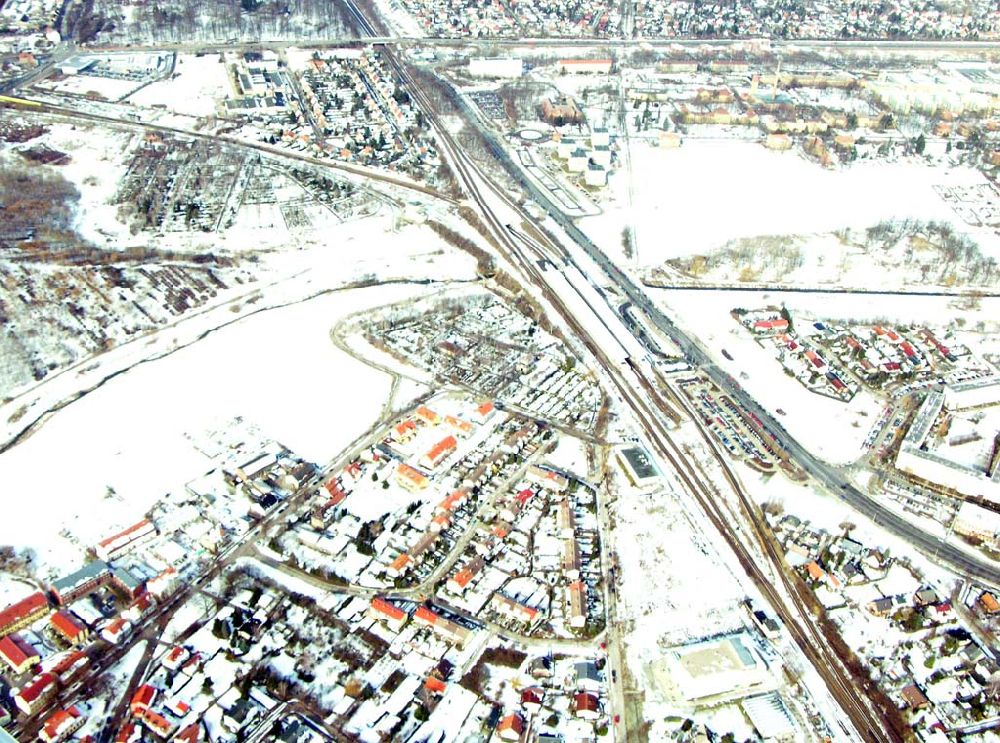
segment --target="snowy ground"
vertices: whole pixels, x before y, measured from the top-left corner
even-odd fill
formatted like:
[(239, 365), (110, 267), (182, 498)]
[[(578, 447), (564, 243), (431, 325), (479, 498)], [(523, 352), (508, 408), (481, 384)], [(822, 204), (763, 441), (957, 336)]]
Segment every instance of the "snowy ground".
[[(883, 404), (870, 393), (862, 390), (849, 404), (810, 392), (796, 380), (783, 373), (780, 363), (730, 316), (731, 309), (738, 307), (752, 308), (785, 303), (794, 316), (807, 323), (810, 317), (834, 320), (909, 322), (925, 322), (935, 327), (945, 327), (959, 318), (970, 327), (980, 322), (992, 324), (1000, 308), (1000, 300), (983, 299), (977, 309), (966, 309), (967, 303), (945, 298), (920, 297), (839, 295), (763, 292), (648, 290), (678, 324), (697, 338), (719, 366), (732, 375), (757, 401), (774, 414), (791, 435), (817, 455), (835, 463), (849, 463), (861, 456), (864, 440), (881, 411)], [(731, 361), (721, 355), (724, 348), (733, 357)], [(775, 414), (778, 407), (785, 411), (785, 415)]]
[(128, 238), (128, 230), (117, 218), (118, 206), (111, 203), (117, 191), (119, 181), (125, 171), (131, 150), (138, 144), (139, 138), (134, 133), (104, 127), (80, 126), (64, 123), (45, 122), (49, 131), (40, 138), (30, 141), (27, 146), (42, 144), (69, 155), (70, 159), (67, 164), (56, 167), (56, 171), (74, 184), (81, 194), (77, 209), (75, 228), (84, 239), (98, 245), (106, 244), (108, 238), (123, 239)]
[(219, 55), (209, 54), (199, 56), (181, 53), (177, 58), (173, 75), (168, 79), (147, 85), (126, 99), (132, 104), (145, 107), (162, 106), (177, 113), (200, 117), (215, 115), (218, 102), (231, 96), (232, 92), (225, 63), (221, 60)]
[(60, 93), (66, 93), (79, 96), (97, 96), (110, 101), (118, 101), (126, 97), (140, 85), (137, 81), (82, 74), (69, 76), (57, 81), (51, 79), (38, 83), (38, 87)]
[[(253, 315), (163, 359), (133, 368), (53, 416), (39, 431), (0, 457), (0, 476), (10, 493), (21, 495), (8, 501), (8, 515), (0, 524), (0, 543), (36, 548), (42, 561), (61, 568), (79, 561), (87, 545), (140, 517), (159, 496), (208, 470), (212, 463), (195, 450), (184, 434), (201, 432), (219, 421), (242, 416), (306, 459), (325, 463), (373, 423), (389, 391), (390, 379), (334, 348), (328, 333), (340, 317), (366, 307), (423, 294), (424, 288), (389, 286), (326, 295), (292, 306)], [(38, 478), (38, 472), (52, 468), (63, 474), (57, 478)], [(98, 520), (81, 517), (99, 510), (103, 517)], [(23, 523), (36, 524), (30, 532), (20, 527)], [(118, 497), (106, 497), (110, 486)], [(40, 518), (40, 505), (50, 517)], [(59, 533), (71, 529), (71, 538)]]
[(863, 163), (831, 170), (809, 161), (795, 151), (773, 152), (754, 142), (687, 139), (679, 149), (661, 149), (641, 142), (632, 144), (631, 156), (635, 203), (629, 209), (625, 171), (611, 177), (611, 193), (603, 216), (583, 219), (580, 226), (612, 257), (622, 258), (621, 233), (626, 223), (634, 227), (638, 248), (638, 263), (647, 266), (661, 263), (669, 258), (704, 253), (734, 238), (762, 235), (807, 234), (832, 231), (844, 227), (868, 227), (883, 219), (904, 218), (946, 221), (977, 239), (986, 255), (1000, 256), (1000, 241), (990, 230), (968, 227), (932, 188), (936, 185), (958, 186), (986, 183), (984, 176), (973, 168), (931, 166), (921, 162)]

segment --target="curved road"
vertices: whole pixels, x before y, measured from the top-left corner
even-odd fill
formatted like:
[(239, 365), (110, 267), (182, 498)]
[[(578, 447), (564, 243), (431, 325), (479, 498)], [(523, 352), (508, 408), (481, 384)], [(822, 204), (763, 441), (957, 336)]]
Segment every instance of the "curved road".
[[(717, 366), (707, 350), (693, 337), (684, 332), (659, 308), (633, 279), (607, 258), (601, 249), (552, 203), (548, 196), (523, 174), (490, 130), (479, 126), (480, 133), (490, 145), (491, 153), (509, 174), (535, 202), (542, 206), (567, 234), (604, 271), (606, 280), (616, 287), (636, 306), (647, 315), (655, 326), (673, 340), (685, 355), (690, 364), (708, 375), (714, 383), (762, 421), (767, 429), (774, 434), (796, 462), (826, 488), (836, 493), (854, 509), (960, 575), (995, 586), (1000, 586), (1000, 566), (940, 540), (871, 498), (851, 483), (838, 468), (816, 457), (785, 431), (782, 425), (726, 372)], [(478, 120), (469, 110), (464, 100), (453, 93), (452, 101), (466, 114), (465, 119), (477, 125)], [(567, 262), (575, 264), (571, 256), (566, 256)]]

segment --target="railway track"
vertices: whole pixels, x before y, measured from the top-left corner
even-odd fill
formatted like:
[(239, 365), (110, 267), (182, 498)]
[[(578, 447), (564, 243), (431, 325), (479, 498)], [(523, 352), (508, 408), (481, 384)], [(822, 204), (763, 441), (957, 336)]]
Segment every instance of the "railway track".
[[(826, 683), (833, 697), (862, 739), (871, 743), (902, 740), (880, 713), (868, 703), (867, 689), (860, 688), (828, 644), (814, 621), (794, 579), (787, 571), (783, 556), (771, 539), (751, 500), (727, 465), (722, 461), (726, 482), (736, 495), (744, 518), (774, 575), (768, 575), (759, 559), (735, 533), (715, 493), (676, 442), (660, 418), (660, 414), (676, 415), (675, 405), (669, 404), (633, 362), (629, 366), (647, 400), (643, 400), (626, 378), (626, 372), (591, 340), (587, 331), (574, 317), (563, 301), (550, 290), (543, 274), (546, 262), (556, 265), (570, 260), (568, 253), (538, 230), (539, 237), (526, 240), (496, 215), (479, 183), (483, 183), (528, 226), (534, 223), (509, 196), (491, 182), (444, 128), (431, 102), (422, 90), (413, 85), (405, 69), (388, 49), (389, 61), (433, 123), (442, 151), (448, 154), (452, 166), (496, 241), (504, 250), (507, 259), (541, 290), (601, 365), (644, 430), (658, 453), (675, 471), (682, 484), (732, 550), (743, 570), (773, 607), (788, 629), (793, 640)], [(523, 241), (530, 254), (516, 243)]]
[(0, 95), (0, 108), (7, 106), (45, 114), (124, 128), (136, 129), (207, 141), (216, 144), (221, 142), (229, 146), (253, 151), (275, 160), (292, 160), (308, 164), (314, 167), (329, 168), (369, 180), (373, 180), (428, 196), (452, 205), (457, 205), (454, 199), (430, 187), (375, 170), (327, 159), (320, 159), (304, 154), (283, 150), (267, 145), (204, 132), (90, 113), (42, 101)]

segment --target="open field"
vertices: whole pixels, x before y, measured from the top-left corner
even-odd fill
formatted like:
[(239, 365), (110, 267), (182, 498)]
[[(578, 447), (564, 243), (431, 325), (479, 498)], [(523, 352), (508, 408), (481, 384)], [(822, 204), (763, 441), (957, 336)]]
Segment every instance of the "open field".
[(615, 176), (615, 200), (601, 216), (583, 219), (582, 226), (610, 256), (622, 257), (621, 232), (626, 223), (634, 226), (639, 265), (655, 266), (671, 258), (703, 254), (737, 238), (771, 235), (814, 235), (848, 227), (864, 229), (886, 219), (942, 220), (978, 241), (984, 254), (1000, 258), (1000, 242), (989, 228), (968, 226), (934, 188), (986, 183), (983, 175), (972, 168), (931, 166), (915, 161), (860, 163), (829, 171), (794, 152), (771, 152), (755, 142), (689, 139), (678, 149), (666, 150), (639, 143), (631, 145), (635, 204), (628, 208), (623, 172)]

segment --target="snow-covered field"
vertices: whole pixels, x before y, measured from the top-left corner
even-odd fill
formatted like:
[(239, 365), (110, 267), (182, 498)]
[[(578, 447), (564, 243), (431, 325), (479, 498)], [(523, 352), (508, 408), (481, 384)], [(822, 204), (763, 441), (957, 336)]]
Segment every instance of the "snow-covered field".
[(231, 96), (232, 91), (228, 80), (227, 65), (215, 54), (197, 55), (180, 54), (177, 58), (173, 75), (168, 79), (147, 85), (126, 99), (132, 104), (145, 107), (162, 106), (177, 113), (200, 117), (213, 115), (216, 110), (217, 102)]
[(140, 85), (134, 80), (121, 79), (90, 75), (84, 75), (69, 76), (57, 81), (47, 80), (37, 84), (40, 88), (58, 92), (81, 96), (96, 95), (110, 101), (118, 101), (126, 97)]
[(111, 239), (128, 239), (128, 229), (117, 218), (118, 206), (111, 203), (116, 193), (119, 181), (124, 172), (129, 159), (129, 153), (138, 143), (138, 136), (128, 131), (52, 122), (45, 124), (49, 130), (41, 139), (31, 141), (32, 145), (40, 143), (70, 155), (69, 163), (57, 167), (57, 172), (64, 176), (76, 186), (81, 195), (77, 209), (75, 226), (82, 238), (102, 246)]
[[(309, 460), (325, 463), (373, 423), (390, 389), (390, 378), (334, 348), (329, 332), (340, 317), (368, 306), (404, 300), (426, 291), (408, 286), (387, 286), (325, 295), (296, 305), (252, 315), (160, 360), (135, 367), (57, 413), (33, 435), (0, 457), (0, 479), (6, 484), (6, 516), (0, 523), (0, 543), (35, 548), (43, 562), (56, 567), (73, 564), (90, 543), (137, 519), (159, 496), (210, 469), (212, 464), (192, 446), (184, 433), (197, 433), (238, 415), (257, 424), (263, 432)], [(110, 486), (119, 497), (106, 497)], [(73, 537), (59, 536), (68, 527)], [(83, 517), (100, 512), (101, 519)], [(54, 477), (38, 477), (49, 470)]]
[[(833, 320), (924, 322), (934, 327), (946, 326), (960, 317), (970, 327), (981, 321), (992, 323), (1000, 308), (1000, 300), (984, 299), (977, 310), (966, 309), (966, 304), (958, 301), (931, 297), (871, 296), (769, 292), (649, 290), (651, 294), (682, 327), (696, 337), (720, 367), (732, 375), (762, 405), (774, 414), (790, 434), (817, 455), (834, 463), (849, 463), (861, 456), (863, 442), (879, 415), (883, 404), (869, 392), (861, 391), (849, 404), (810, 392), (796, 380), (784, 374), (780, 363), (730, 316), (731, 309), (738, 307), (751, 308), (784, 303), (796, 318), (809, 322), (811, 318)], [(729, 361), (720, 353), (725, 348), (733, 358)], [(778, 407), (785, 411), (785, 415), (775, 414)]]
[(616, 173), (611, 180), (612, 196), (603, 215), (582, 220), (581, 225), (609, 255), (622, 259), (621, 232), (626, 223), (634, 227), (640, 265), (655, 265), (673, 257), (703, 253), (741, 236), (826, 233), (844, 227), (866, 228), (884, 219), (903, 218), (946, 221), (977, 239), (986, 255), (1000, 255), (1000, 241), (990, 230), (966, 226), (932, 188), (936, 185), (958, 186), (986, 183), (984, 176), (973, 168), (931, 166), (920, 162), (862, 163), (831, 170), (809, 161), (795, 151), (773, 152), (754, 142), (687, 139), (679, 149), (661, 149), (641, 142), (632, 144), (631, 156), (635, 203), (628, 209), (625, 171)]

